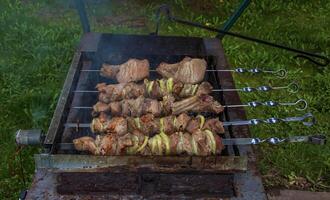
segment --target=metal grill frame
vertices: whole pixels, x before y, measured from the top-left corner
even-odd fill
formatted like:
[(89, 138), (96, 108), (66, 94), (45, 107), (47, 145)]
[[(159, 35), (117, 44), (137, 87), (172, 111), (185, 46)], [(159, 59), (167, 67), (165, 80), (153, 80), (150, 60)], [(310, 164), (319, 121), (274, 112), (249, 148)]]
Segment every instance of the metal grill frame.
[[(75, 54), (53, 117), (52, 121), (45, 139), (44, 146), (47, 153), (35, 155), (36, 165), (37, 169), (36, 178), (30, 192), (28, 193), (28, 197), (37, 197), (34, 195), (40, 194), (40, 185), (43, 181), (38, 180), (37, 177), (43, 174), (48, 185), (56, 184), (56, 173), (85, 172), (98, 172), (102, 171), (113, 172), (118, 172), (111, 165), (115, 167), (132, 165), (131, 160), (117, 165), (113, 160), (97, 164), (105, 160), (104, 157), (66, 154), (58, 154), (56, 151), (56, 145), (61, 139), (63, 131), (63, 125), (66, 121), (65, 113), (67, 113), (70, 105), (70, 95), (75, 89), (75, 84), (79, 78), (79, 69), (81, 69), (90, 56), (101, 48), (104, 39), (113, 34), (85, 33)], [(181, 166), (177, 168), (170, 166), (164, 170), (159, 168), (159, 163), (152, 163), (151, 166), (157, 166), (153, 169), (148, 166), (151, 171), (156, 172), (186, 173), (201, 174), (209, 173), (213, 174), (224, 173), (231, 174), (235, 183), (235, 199), (248, 199), (252, 197), (255, 199), (264, 199), (265, 197), (263, 186), (256, 167), (256, 159), (251, 146), (228, 146), (227, 149), (229, 155), (216, 158), (205, 158), (210, 163), (201, 169), (199, 164), (193, 171), (190, 163), (186, 161), (179, 161), (173, 156), (173, 161), (188, 165), (183, 167)], [(200, 38), (208, 55), (216, 57), (217, 69), (230, 69), (224, 53), (220, 40), (212, 38)], [(229, 127), (225, 137), (249, 137), (250, 134), (248, 126), (239, 126), (235, 127)], [(217, 72), (219, 83), (223, 88), (236, 88), (230, 72)], [(241, 108), (233, 108), (225, 111), (225, 121), (236, 119), (245, 119), (245, 111)], [(224, 93), (222, 103), (229, 104), (241, 104), (240, 99), (237, 92)], [(168, 37), (162, 36), (126, 36), (129, 37), (144, 37), (148, 40), (157, 38), (176, 38), (179, 40), (190, 40), (198, 38)], [(55, 188), (49, 190), (54, 195), (58, 195)], [(135, 170), (140, 167), (135, 165), (131, 170)], [(141, 159), (141, 157), (137, 157), (133, 159)], [(239, 173), (235, 172), (242, 171)]]

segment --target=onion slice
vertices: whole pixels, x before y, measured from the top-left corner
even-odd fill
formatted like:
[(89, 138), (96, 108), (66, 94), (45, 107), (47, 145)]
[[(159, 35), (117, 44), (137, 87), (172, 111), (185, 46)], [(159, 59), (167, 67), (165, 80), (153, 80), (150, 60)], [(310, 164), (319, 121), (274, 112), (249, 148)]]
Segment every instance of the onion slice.
[(204, 132), (209, 140), (210, 143), (209, 144), (211, 148), (211, 152), (214, 154), (216, 154), (216, 144), (215, 139), (213, 133), (209, 130), (205, 130)]
[(165, 154), (168, 155), (170, 154), (170, 142), (169, 138), (164, 132), (160, 132), (160, 137), (161, 137), (164, 144), (165, 144), (165, 149), (166, 147), (165, 151)]

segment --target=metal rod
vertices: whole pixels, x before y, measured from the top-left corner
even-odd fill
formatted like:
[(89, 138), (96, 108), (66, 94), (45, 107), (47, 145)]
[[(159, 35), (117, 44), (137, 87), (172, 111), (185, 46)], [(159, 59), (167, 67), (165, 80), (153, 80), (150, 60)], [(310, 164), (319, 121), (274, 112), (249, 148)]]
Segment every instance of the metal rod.
[[(235, 68), (237, 69), (223, 70), (206, 70), (206, 72), (233, 72), (242, 74), (247, 72), (250, 73), (254, 74), (263, 73), (269, 73), (274, 75), (280, 78), (282, 78), (286, 77), (287, 73), (288, 72), (284, 69), (280, 69), (275, 71), (273, 70), (264, 70), (257, 68), (246, 69), (244, 68)], [(99, 72), (102, 70), (96, 69), (84, 69), (86, 70), (81, 70), (81, 72)], [(151, 72), (156, 72), (156, 70), (152, 69), (148, 70)]]
[(290, 143), (305, 142), (313, 144), (322, 145), (326, 144), (326, 137), (327, 136), (319, 134), (321, 135), (300, 136), (294, 136), (285, 138), (271, 137), (265, 139), (257, 138), (228, 138), (222, 139), (223, 144), (226, 145), (255, 145), (263, 143), (269, 143), (267, 144), (277, 145), (283, 143)]
[(298, 91), (299, 87), (294, 81), (286, 86), (275, 86), (277, 87), (269, 86), (260, 86), (255, 88), (251, 87), (237, 88), (231, 88), (217, 89), (213, 89), (214, 92), (229, 92), (234, 91), (249, 92), (247, 93), (256, 91), (267, 92), (273, 90), (286, 89), (291, 93), (295, 93)]
[(273, 107), (278, 106), (297, 106), (296, 109), (301, 111), (306, 109), (308, 105), (308, 104), (304, 99), (300, 99), (295, 102), (284, 102), (268, 101), (264, 102), (252, 101), (245, 104), (233, 105), (224, 105), (222, 106), (228, 108), (245, 107), (253, 107), (253, 108), (261, 106)]
[[(250, 125), (256, 125), (264, 123), (265, 124), (274, 124), (282, 122), (301, 122), (306, 126), (310, 126), (314, 125), (316, 121), (314, 116), (310, 113), (308, 113), (304, 115), (299, 117), (295, 117), (281, 118), (283, 119), (272, 117), (273, 118), (263, 119), (259, 119), (243, 120), (231, 121), (223, 122), (223, 126), (231, 126)], [(69, 128), (77, 128), (75, 129), (84, 128), (89, 128), (91, 124), (87, 123), (66, 123), (65, 122), (64, 127)], [(312, 121), (307, 121), (310, 120)]]
[(264, 123), (265, 124), (274, 124), (282, 122), (301, 122), (306, 126), (311, 126), (315, 124), (316, 123), (316, 119), (315, 118), (311, 113), (308, 113), (304, 115), (299, 117), (298, 117), (278, 118), (274, 117), (266, 119), (257, 119), (245, 120), (241, 120), (233, 121), (223, 122), (223, 126), (231, 126), (250, 125), (256, 125)]
[[(304, 99), (300, 99), (295, 102), (279, 102), (271, 101), (261, 102), (255, 101), (249, 102), (245, 104), (233, 105), (223, 105), (223, 107), (228, 108), (246, 107), (250, 107), (255, 108), (261, 106), (275, 107), (276, 106), (297, 106), (296, 109), (301, 111), (306, 109), (308, 105), (308, 104)], [(93, 107), (91, 106), (74, 106), (70, 108), (77, 109), (93, 109)]]
[[(167, 5), (163, 5), (161, 6), (160, 6), (156, 14), (156, 21), (157, 19), (156, 28), (156, 33), (158, 33), (160, 22), (160, 16), (161, 12), (163, 12), (168, 20), (176, 22), (182, 24), (194, 27), (196, 27), (210, 31), (220, 34), (227, 35), (245, 40), (277, 48), (296, 53), (298, 53), (299, 54), (293, 58), (304, 58), (314, 63), (315, 64), (322, 66), (326, 66), (329, 64), (330, 60), (328, 57), (313, 53), (290, 47), (263, 40), (260, 39), (247, 36), (232, 32), (226, 31), (216, 28), (211, 27), (197, 23), (184, 20), (178, 18), (173, 16), (171, 12), (169, 7)], [(311, 57), (317, 58), (322, 60), (324, 62), (320, 62), (312, 59)]]
[[(302, 143), (302, 142), (319, 145), (325, 145), (327, 141), (327, 139), (325, 135), (319, 134), (320, 135), (300, 136), (295, 136), (284, 138), (272, 137), (264, 139), (258, 138), (225, 138), (221, 140), (223, 145), (257, 145), (263, 143), (267, 143), (273, 145), (278, 145), (284, 143), (298, 143), (296, 142)], [(57, 143), (57, 148), (64, 151), (75, 150), (74, 144), (72, 143)]]
[[(298, 91), (299, 87), (296, 83), (292, 82), (286, 86), (278, 86), (274, 87), (270, 86), (260, 86), (256, 88), (250, 87), (238, 88), (234, 88), (214, 89), (211, 91), (216, 92), (229, 92), (233, 91), (250, 92), (258, 91), (267, 92), (273, 90), (287, 89), (289, 93), (295, 93)], [(97, 93), (100, 91), (94, 90), (75, 90), (74, 93)]]

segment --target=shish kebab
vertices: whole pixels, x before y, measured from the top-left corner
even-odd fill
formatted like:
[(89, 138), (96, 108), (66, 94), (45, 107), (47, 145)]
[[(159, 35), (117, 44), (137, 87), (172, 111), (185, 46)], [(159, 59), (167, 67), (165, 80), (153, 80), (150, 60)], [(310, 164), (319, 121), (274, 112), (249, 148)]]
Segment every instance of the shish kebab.
[(122, 132), (121, 134), (115, 133), (111, 133), (103, 135), (97, 135), (95, 140), (93, 137), (86, 136), (73, 140), (73, 143), (76, 150), (81, 151), (87, 151), (95, 155), (156, 155), (179, 155), (183, 154), (203, 156), (220, 154), (225, 144), (226, 145), (236, 145), (257, 144), (265, 142), (272, 144), (276, 144), (284, 142), (311, 142), (317, 144), (325, 144), (326, 140), (325, 136), (300, 136), (284, 139), (280, 139), (275, 137), (263, 140), (256, 138), (237, 138), (223, 139), (217, 134), (211, 131), (210, 129), (198, 126), (191, 133), (184, 131), (176, 131), (167, 133), (167, 134), (162, 131), (152, 137), (146, 135), (140, 131), (136, 130), (132, 130), (131, 133), (127, 132)]
[(99, 117), (93, 119), (91, 123), (67, 123), (63, 125), (67, 128), (73, 128), (77, 129), (84, 128), (91, 128), (92, 131), (96, 133), (115, 133), (120, 135), (135, 130), (140, 131), (149, 136), (161, 132), (168, 134), (174, 132), (181, 131), (193, 133), (196, 129), (209, 130), (218, 134), (224, 133), (224, 127), (229, 126), (251, 125), (266, 124), (274, 124), (282, 122), (302, 122), (303, 125), (308, 126), (314, 125), (316, 121), (314, 116), (310, 113), (306, 113), (305, 115), (296, 117), (279, 118), (273, 117), (266, 119), (237, 120), (222, 122), (218, 118), (205, 119), (201, 114), (196, 117), (191, 117), (184, 113), (178, 116), (170, 116), (159, 118), (157, 118), (152, 115), (147, 115), (140, 117), (130, 117), (126, 118), (120, 117), (115, 117), (111, 118), (105, 113), (101, 112)]
[(196, 95), (176, 102), (174, 96), (168, 95), (164, 96), (162, 102), (155, 99), (145, 98), (144, 96), (140, 96), (135, 99), (127, 99), (120, 101), (111, 102), (107, 104), (101, 102), (97, 102), (93, 107), (93, 111), (94, 115), (101, 112), (105, 112), (109, 113), (113, 116), (127, 116), (138, 117), (147, 114), (152, 114), (157, 117), (162, 116), (173, 115), (177, 115), (186, 112), (201, 112), (220, 113), (224, 109), (219, 102), (215, 100), (212, 96), (208, 95)]
[[(323, 135), (294, 136), (286, 138), (271, 137), (266, 139), (256, 138), (228, 138), (223, 139), (214, 134), (214, 140), (216, 145), (214, 145), (212, 135), (199, 131), (191, 135), (187, 133), (180, 132), (172, 134), (171, 136), (166, 138), (163, 134), (159, 134), (157, 137), (149, 138), (136, 131), (131, 134), (125, 135), (122, 142), (116, 143), (117, 137), (110, 135), (105, 135), (103, 136), (99, 135), (94, 138), (86, 136), (73, 140), (73, 143), (65, 143), (60, 145), (59, 149), (64, 150), (72, 150), (72, 147), (79, 151), (86, 151), (95, 155), (120, 155), (124, 154), (133, 155), (170, 155), (172, 154), (177, 155), (184, 154), (201, 156), (205, 156), (213, 154), (220, 154), (223, 147), (223, 145), (257, 145), (262, 143), (266, 143), (274, 145), (285, 143), (307, 142), (312, 144), (323, 145), (327, 143), (327, 138)], [(197, 138), (198, 144), (196, 141)]]
[[(214, 90), (211, 84), (205, 81), (199, 84), (185, 84), (181, 82), (173, 80), (173, 78), (165, 79), (152, 80), (144, 79), (144, 81), (141, 85), (133, 82), (127, 83), (111, 84), (101, 83), (97, 84), (95, 92), (99, 93), (98, 97), (101, 102), (108, 103), (115, 101), (119, 101), (125, 99), (131, 99), (136, 98), (142, 95), (145, 97), (155, 99), (160, 99), (167, 95), (172, 95), (178, 100), (196, 95), (206, 94), (210, 94), (214, 91), (233, 91), (233, 89), (220, 89)], [(246, 87), (241, 89), (244, 92), (251, 92), (257, 90), (266, 92), (272, 89), (283, 89), (288, 88), (294, 90), (296, 86), (295, 87), (292, 82), (290, 85), (282, 87), (261, 86), (257, 88)], [(75, 91), (78, 92), (83, 92), (81, 91)]]
[[(257, 68), (251, 69), (238, 68), (233, 70), (207, 70), (207, 62), (203, 59), (186, 57), (179, 62), (171, 64), (163, 62), (159, 64), (156, 70), (159, 74), (166, 78), (173, 78), (177, 81), (185, 83), (194, 84), (201, 82), (204, 78), (205, 72), (208, 71), (213, 71), (234, 72), (241, 73), (250, 72), (255, 74), (261, 72), (274, 74), (282, 78), (286, 76), (286, 71), (282, 69), (277, 71), (266, 70), (262, 70)], [(102, 76), (110, 78), (115, 79), (120, 83), (125, 83), (142, 80), (148, 77), (150, 70), (150, 66), (149, 61), (145, 59), (141, 60), (137, 59), (130, 59), (122, 64), (117, 65), (103, 64), (101, 70), (84, 70), (87, 71), (100, 71)]]
[(87, 151), (95, 155), (179, 155), (183, 154), (204, 156), (220, 154), (224, 147), (221, 141), (221, 137), (208, 130), (202, 131), (198, 130), (191, 134), (186, 132), (175, 132), (170, 135), (163, 133), (158, 134), (152, 137), (149, 137), (138, 131), (134, 131), (131, 133), (127, 133), (121, 136), (115, 134), (97, 135), (95, 139), (91, 137), (87, 136), (72, 140), (76, 150), (81, 151)]
[(104, 113), (100, 113), (99, 117), (93, 119), (90, 127), (93, 133), (115, 133), (119, 135), (122, 135), (128, 132), (132, 132), (136, 130), (141, 132), (147, 136), (151, 136), (161, 132), (168, 134), (181, 131), (192, 133), (199, 129), (202, 130), (209, 130), (215, 133), (219, 134), (224, 133), (223, 123), (216, 118), (208, 119), (201, 115), (195, 116), (197, 117), (192, 117), (185, 113), (183, 113), (177, 116), (173, 116), (173, 115), (160, 118), (157, 118), (150, 114), (139, 117), (134, 118), (130, 117), (122, 118), (124, 117), (114, 117), (112, 118)]

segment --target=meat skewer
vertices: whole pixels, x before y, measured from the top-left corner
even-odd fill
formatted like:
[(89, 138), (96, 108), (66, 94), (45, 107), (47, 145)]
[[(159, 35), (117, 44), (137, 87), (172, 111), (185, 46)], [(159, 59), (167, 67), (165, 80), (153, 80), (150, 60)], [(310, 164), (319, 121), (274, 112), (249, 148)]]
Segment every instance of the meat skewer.
[(125, 83), (142, 80), (150, 75), (149, 74), (149, 61), (145, 59), (143, 60), (133, 59), (129, 59), (128, 61), (120, 65), (111, 65), (104, 63), (100, 71), (102, 76), (110, 78), (115, 79), (120, 83)]
[[(295, 93), (299, 90), (299, 86), (295, 82), (291, 82), (291, 83), (285, 86), (274, 86), (264, 85), (256, 87), (252, 87), (234, 88), (228, 88), (216, 89), (212, 89), (212, 92), (231, 92), (235, 91), (248, 93), (255, 92), (269, 92), (273, 90), (280, 90), (284, 89), (291, 93)], [(97, 90), (76, 90), (75, 93), (99, 93), (99, 91)]]
[(150, 138), (135, 130), (133, 133), (127, 133), (121, 137), (111, 134), (101, 136), (99, 135), (94, 138), (87, 136), (72, 140), (76, 150), (89, 152), (95, 155), (102, 155), (106, 156), (115, 155), (185, 155), (194, 155), (203, 156), (220, 154), (224, 147), (222, 143), (221, 137), (208, 130), (203, 131), (197, 130), (191, 134), (186, 132), (174, 132), (169, 136), (163, 133), (158, 134)]
[(192, 133), (199, 129), (204, 130), (209, 130), (215, 133), (219, 134), (224, 133), (224, 130), (222, 122), (216, 118), (209, 119), (205, 119), (201, 114), (196, 117), (191, 117), (185, 113), (183, 113), (177, 116), (168, 116), (160, 118), (155, 118), (152, 114), (145, 115), (139, 118), (135, 118), (129, 117), (125, 118), (121, 117), (117, 117), (111, 118), (104, 113), (101, 113), (99, 117), (93, 119), (90, 127), (93, 133), (115, 133), (118, 135), (122, 135), (128, 132), (132, 132), (135, 130), (139, 131), (148, 136), (156, 135), (156, 133), (163, 132), (166, 134), (170, 134), (174, 132), (182, 131)]
[(156, 70), (159, 74), (166, 78), (172, 78), (175, 80), (185, 83), (195, 84), (201, 82), (204, 78), (205, 73), (207, 65), (206, 61), (203, 59), (185, 57), (183, 60), (177, 63), (172, 64), (164, 63), (160, 63)]
[(176, 82), (171, 78), (169, 79), (165, 79), (155, 80), (151, 81), (147, 79), (145, 79), (143, 84), (139, 84), (131, 82), (129, 83), (111, 84), (107, 85), (103, 83), (98, 84), (96, 87), (99, 92), (99, 101), (106, 103), (109, 103), (115, 101), (119, 101), (125, 99), (131, 99), (136, 98), (142, 95), (142, 96), (154, 99), (159, 99), (170, 94), (177, 98), (176, 99), (188, 97), (195, 95), (207, 94), (211, 94), (213, 88), (211, 84), (207, 82), (203, 82), (200, 84), (186, 84), (176, 81)]
[[(123, 137), (124, 142), (120, 142), (121, 146), (119, 149), (123, 149), (123, 146), (126, 147), (126, 151), (116, 151), (116, 146), (112, 145), (111, 135), (97, 136), (96, 139), (86, 136), (73, 140), (73, 145), (76, 150), (81, 151), (86, 151), (95, 155), (121, 155), (116, 153), (120, 153), (132, 155), (132, 154), (149, 155), (178, 155), (181, 153), (191, 155), (206, 156), (212, 154), (214, 151), (214, 140), (215, 142), (215, 150), (216, 154), (220, 154), (223, 147), (223, 145), (257, 145), (263, 143), (267, 143), (273, 145), (277, 145), (283, 143), (288, 143), (305, 142), (313, 144), (322, 145), (326, 144), (326, 137), (322, 135), (293, 136), (285, 138), (271, 137), (265, 139), (257, 138), (227, 138), (223, 139), (215, 134), (213, 136), (208, 132), (197, 131), (191, 135), (181, 132), (176, 132), (167, 138), (163, 135), (159, 135), (149, 139), (147, 136), (143, 136), (139, 133), (131, 134), (134, 146), (130, 146), (131, 144), (128, 137)], [(159, 147), (159, 138), (161, 143), (160, 148)], [(207, 138), (207, 140), (202, 140)]]
[(180, 101), (173, 101), (176, 99), (170, 95), (164, 96), (162, 101), (158, 101), (154, 99), (147, 98), (140, 96), (136, 99), (129, 99), (120, 101), (112, 102), (107, 104), (100, 102), (96, 103), (93, 107), (93, 113), (97, 115), (97, 114), (101, 112), (105, 112), (109, 113), (113, 116), (127, 116), (138, 117), (147, 114), (152, 114), (156, 117), (170, 115), (177, 115), (186, 112), (194, 112), (198, 113), (203, 112), (219, 113), (223, 111), (223, 107), (221, 105), (218, 101), (214, 100), (212, 96), (201, 94), (203, 95), (189, 97)]
[[(222, 122), (222, 127), (229, 126), (234, 126), (249, 125), (268, 124), (274, 124), (282, 122), (300, 122), (304, 125), (307, 126), (311, 126), (315, 124), (316, 120), (312, 113), (307, 113), (305, 114), (306, 115), (283, 118), (279, 118), (273, 117), (266, 119), (260, 119), (240, 120), (228, 121)], [(64, 126), (68, 128), (90, 128), (92, 124), (86, 123), (81, 124), (75, 123), (66, 123)], [(218, 122), (214, 121), (215, 125), (219, 124)], [(210, 130), (214, 130), (211, 127)], [(218, 133), (217, 131), (214, 132)], [(217, 129), (220, 130), (222, 129)]]

